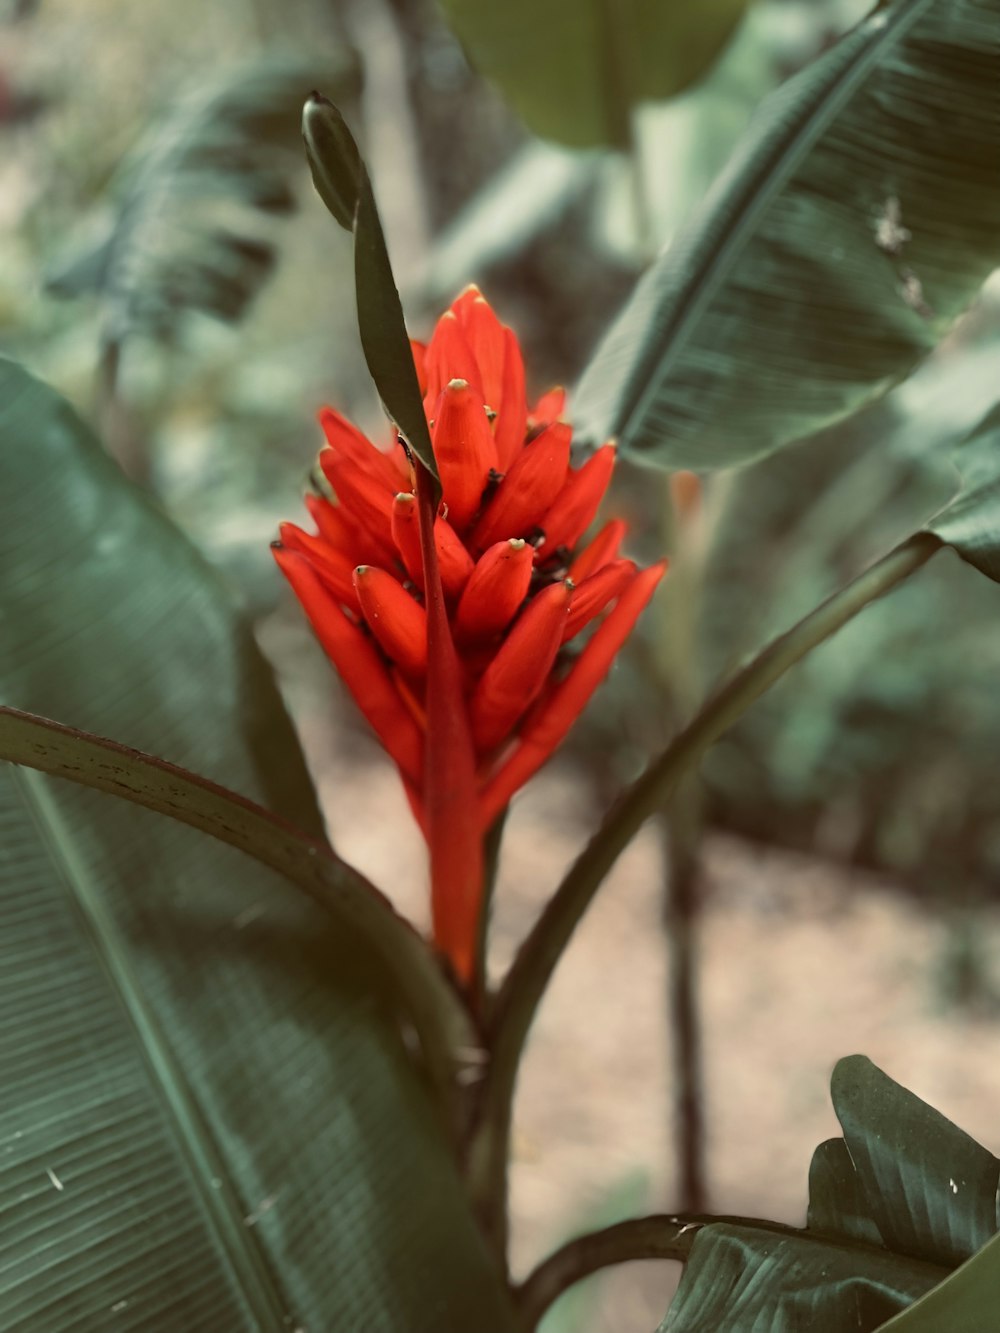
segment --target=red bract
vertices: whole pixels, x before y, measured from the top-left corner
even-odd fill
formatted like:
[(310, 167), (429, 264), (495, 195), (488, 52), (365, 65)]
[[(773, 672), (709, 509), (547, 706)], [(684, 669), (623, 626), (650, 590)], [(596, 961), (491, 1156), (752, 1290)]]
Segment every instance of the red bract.
[[(284, 523), (275, 554), (327, 653), (398, 769), (430, 850), (434, 939), (464, 984), (473, 977), (483, 886), (483, 837), (509, 800), (560, 744), (607, 671), (665, 570), (665, 561), (644, 571), (617, 554), (626, 528), (614, 519), (580, 550), (577, 545), (596, 515), (614, 467), (614, 446), (608, 443), (577, 469), (570, 465), (571, 427), (561, 419), (563, 392), (551, 391), (528, 409), (520, 348), (475, 287), (467, 289), (440, 319), (429, 345), (412, 344), (443, 496), (430, 541), (422, 526), (414, 470), (400, 442), (381, 450), (330, 408), (319, 416), (327, 441), (319, 460), (335, 498), (306, 497), (317, 535)], [(581, 651), (576, 638), (591, 630)]]

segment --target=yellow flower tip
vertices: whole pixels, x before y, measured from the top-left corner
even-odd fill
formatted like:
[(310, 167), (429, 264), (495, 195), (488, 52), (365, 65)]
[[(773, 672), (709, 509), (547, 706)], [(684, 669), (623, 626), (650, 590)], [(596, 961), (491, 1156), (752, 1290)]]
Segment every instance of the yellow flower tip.
[(456, 391), (463, 390), (469, 387), (467, 380), (460, 378), (453, 378), (448, 383), (448, 388)]
[(516, 552), (522, 550), (526, 544), (525, 540), (520, 538), (513, 538), (508, 540), (508, 545), (511, 550)]

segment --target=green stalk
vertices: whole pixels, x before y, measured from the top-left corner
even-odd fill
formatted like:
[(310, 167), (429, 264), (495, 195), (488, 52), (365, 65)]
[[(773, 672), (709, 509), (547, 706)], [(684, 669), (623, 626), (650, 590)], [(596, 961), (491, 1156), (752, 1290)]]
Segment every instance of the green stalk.
[(479, 1107), (479, 1124), (471, 1157), (479, 1190), (487, 1191), (494, 1210), (493, 1238), (499, 1241), (506, 1233), (506, 1175), (514, 1088), (525, 1041), (541, 999), (565, 947), (607, 873), (646, 820), (661, 810), (683, 776), (697, 764), (705, 752), (752, 704), (801, 659), (861, 611), (919, 569), (943, 544), (933, 535), (922, 531), (908, 539), (831, 597), (782, 636), (777, 638), (711, 696), (697, 715), (619, 798), (565, 877), (522, 946), (500, 990), (488, 1036), (491, 1060)]
[(628, 1220), (570, 1241), (543, 1261), (514, 1292), (526, 1333), (532, 1333), (550, 1307), (570, 1286), (603, 1268), (625, 1262), (646, 1259), (686, 1260), (696, 1235), (704, 1223), (679, 1216), (657, 1215)]

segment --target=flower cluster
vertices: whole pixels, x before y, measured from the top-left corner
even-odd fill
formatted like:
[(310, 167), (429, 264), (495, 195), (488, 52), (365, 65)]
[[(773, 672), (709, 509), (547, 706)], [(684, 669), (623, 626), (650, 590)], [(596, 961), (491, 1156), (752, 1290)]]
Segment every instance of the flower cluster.
[[(410, 803), (430, 843), (434, 938), (463, 982), (470, 978), (481, 906), (483, 836), (514, 794), (554, 752), (604, 676), (664, 571), (664, 563), (643, 571), (619, 553), (626, 526), (613, 519), (583, 548), (577, 546), (594, 518), (613, 472), (615, 446), (607, 443), (579, 467), (570, 466), (571, 428), (562, 417), (564, 394), (554, 389), (528, 409), (521, 349), (476, 288), (468, 288), (441, 318), (428, 345), (412, 344), (441, 486), (441, 503), (433, 521), (433, 543), (423, 531), (413, 465), (400, 440), (383, 451), (330, 408), (319, 413), (327, 443), (318, 460), (335, 498), (306, 496), (316, 534), (285, 523), (274, 552), (328, 656), (401, 774)], [(580, 649), (577, 638), (596, 623)]]

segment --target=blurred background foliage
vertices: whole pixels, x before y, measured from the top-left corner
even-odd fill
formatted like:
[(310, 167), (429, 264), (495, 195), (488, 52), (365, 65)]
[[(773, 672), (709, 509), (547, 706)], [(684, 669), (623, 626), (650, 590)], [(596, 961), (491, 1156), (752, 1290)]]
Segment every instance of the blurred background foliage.
[[(339, 100), (357, 129), (369, 162), (412, 332), (425, 335), (439, 307), (473, 279), (521, 335), (536, 389), (576, 379), (598, 337), (647, 262), (699, 202), (760, 99), (866, 12), (864, 0), (763, 0), (712, 5), (714, 35), (680, 68), (634, 84), (645, 100), (629, 106), (603, 67), (592, 75), (604, 109), (586, 124), (565, 114), (602, 47), (548, 28), (521, 64), (510, 51), (488, 66), (495, 85), (471, 65), (492, 7), (454, 0), (228, 0), (224, 3), (8, 0), (0, 10), (0, 345), (95, 417), (112, 450), (239, 588), (258, 617), (273, 617), (279, 589), (266, 548), (280, 518), (294, 516), (318, 438), (311, 412), (326, 401), (377, 431), (380, 417), (357, 344), (349, 247), (314, 200), (298, 138), (301, 101), (314, 85)], [(945, 558), (816, 653), (715, 749), (704, 767), (709, 821), (753, 836), (901, 873), (916, 893), (970, 905), (994, 890), (1000, 859), (992, 759), (1000, 742), (1000, 638), (995, 589)], [(945, 449), (990, 406), (1000, 341), (1000, 288), (995, 283), (915, 378), (863, 414), (765, 462), (706, 481), (701, 509), (688, 526), (669, 523), (665, 481), (621, 467), (617, 499), (649, 553), (691, 542), (698, 552), (698, 578), (674, 580), (636, 649), (572, 744), (590, 768), (600, 804), (668, 732), (682, 703), (664, 699), (664, 662), (677, 626), (687, 622), (698, 690), (944, 503), (955, 483)], [(689, 11), (662, 6), (671, 23)]]

